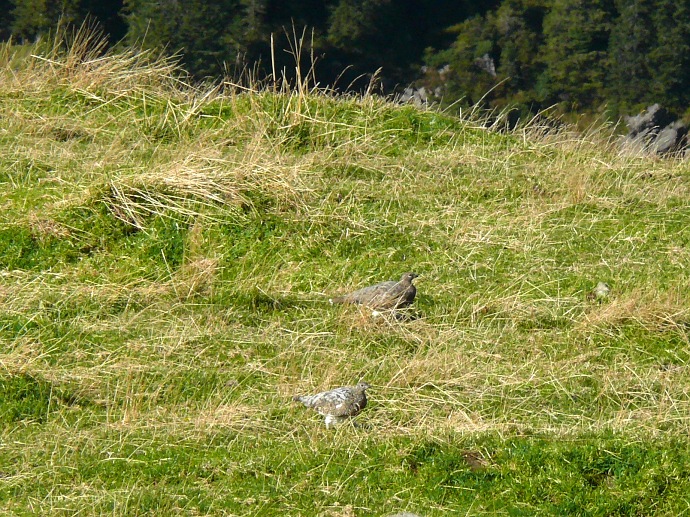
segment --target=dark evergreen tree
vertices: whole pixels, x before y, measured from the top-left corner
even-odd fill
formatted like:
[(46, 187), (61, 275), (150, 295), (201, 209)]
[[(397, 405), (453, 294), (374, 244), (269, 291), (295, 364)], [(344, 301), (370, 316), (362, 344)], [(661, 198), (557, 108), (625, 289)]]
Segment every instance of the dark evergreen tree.
[(651, 21), (651, 14), (655, 8), (655, 0), (617, 0), (616, 5), (619, 14), (612, 28), (608, 53), (609, 70), (608, 89), (608, 96), (611, 101), (611, 108), (616, 112), (629, 112), (636, 109), (638, 103), (647, 101), (651, 76), (651, 69), (648, 62), (651, 49), (655, 43)]
[(438, 85), (443, 86), (444, 102), (451, 103), (462, 97), (462, 104), (472, 105), (480, 101), (487, 107), (504, 107), (508, 105), (519, 108), (524, 112), (538, 108), (535, 85), (544, 68), (539, 59), (539, 52), (542, 39), (542, 25), (546, 10), (547, 0), (505, 0), (498, 8), (482, 17), (475, 17), (451, 28), (457, 35), (454, 43), (448, 51), (428, 54), (429, 70), (426, 78), (433, 78), (429, 85), (432, 90)]
[(186, 68), (198, 77), (222, 75), (224, 63), (232, 63), (242, 59), (242, 55), (245, 50), (241, 42), (243, 29), (242, 23), (243, 7), (239, 0), (222, 0), (218, 1), (198, 0), (125, 0), (124, 7), (128, 24), (127, 42), (148, 47), (165, 48), (171, 53), (179, 53)]
[[(120, 15), (123, 0), (0, 0), (0, 37), (6, 38), (11, 34), (19, 39), (33, 40), (57, 28), (59, 23), (63, 27), (73, 26), (80, 26), (86, 22), (92, 25), (97, 26), (108, 36), (113, 43), (124, 37), (126, 30), (124, 19)], [(2, 8), (3, 4), (9, 7)]]
[(303, 27), (312, 28), (318, 31), (324, 31), (332, 6), (339, 0), (266, 0), (264, 19), (266, 25), (270, 31), (276, 31), (289, 30), (293, 25), (301, 30)]
[(13, 3), (9, 0), (0, 0), (0, 41), (8, 40), (12, 33), (12, 26), (13, 18), (11, 12), (13, 7)]
[(12, 20), (12, 34), (19, 39), (33, 40), (42, 34), (46, 34), (53, 29), (60, 23), (67, 25), (81, 24), (83, 20), (79, 8), (79, 0), (10, 0), (14, 7), (11, 12)]
[(690, 9), (685, 3), (665, 0), (619, 0), (616, 4), (619, 15), (612, 30), (609, 51), (610, 74), (609, 79), (609, 98), (614, 114), (625, 114), (635, 112), (647, 106), (657, 102), (677, 113), (686, 110), (690, 101)]
[(597, 108), (605, 102), (608, 48), (611, 28), (615, 15), (613, 0), (554, 0), (550, 10), (544, 19), (544, 32), (543, 61), (546, 68), (541, 81), (543, 100), (546, 104), (564, 101), (577, 111), (590, 108)]
[(686, 2), (678, 2), (670, 0), (659, 0), (651, 16), (654, 29), (657, 36), (654, 47), (650, 51), (648, 57), (651, 78), (649, 101), (662, 103), (665, 107), (677, 111), (689, 110), (690, 106), (690, 5)]
[(123, 6), (123, 0), (81, 0), (78, 5), (79, 10), (80, 20), (89, 19), (95, 21), (109, 39), (111, 43), (115, 44), (124, 38), (127, 31), (127, 26), (125, 21), (121, 14)]
[(487, 22), (495, 27), (497, 56), (497, 80), (505, 82), (497, 94), (502, 92), (508, 104), (517, 105), (528, 109), (539, 109), (539, 93), (535, 87), (545, 67), (539, 58), (539, 51), (543, 43), (543, 22), (546, 12), (547, 0), (505, 0), (496, 11), (487, 17)]
[(443, 48), (452, 43), (452, 34), (444, 29), (450, 25), (464, 21), (473, 14), (483, 13), (500, 3), (495, 1), (483, 2), (441, 0), (429, 3), (421, 10), (418, 2), (410, 0), (339, 0), (332, 9), (328, 23), (328, 41), (338, 59), (342, 62), (342, 67), (354, 65), (354, 73), (370, 73), (381, 67), (389, 90), (396, 84), (406, 86), (419, 71), (423, 62), (425, 50), (430, 47)]
[(486, 18), (477, 16), (448, 29), (458, 35), (448, 50), (427, 53), (427, 71), (425, 85), (432, 91), (440, 85), (443, 89), (444, 100), (448, 105), (459, 101), (465, 105), (473, 105), (482, 100), (489, 104), (500, 95), (494, 90), (499, 82), (496, 72), (496, 60), (500, 51), (496, 44), (498, 37), (492, 25), (486, 23)]
[[(372, 73), (385, 66), (384, 74), (390, 74), (395, 64), (391, 62), (390, 56), (384, 57), (389, 52), (385, 50), (391, 48), (391, 41), (382, 47), (379, 38), (384, 37), (385, 29), (386, 8), (390, 5), (391, 0), (340, 0), (332, 9), (328, 22), (327, 37), (331, 59), (331, 67), (340, 66), (345, 79), (348, 83), (365, 73)], [(364, 77), (361, 86), (365, 86), (368, 78)]]

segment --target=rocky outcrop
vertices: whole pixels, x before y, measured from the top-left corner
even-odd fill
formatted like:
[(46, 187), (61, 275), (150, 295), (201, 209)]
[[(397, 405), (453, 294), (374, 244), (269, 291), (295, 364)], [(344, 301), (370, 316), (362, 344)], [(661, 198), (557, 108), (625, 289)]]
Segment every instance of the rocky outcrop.
[(494, 78), (498, 77), (497, 76), (496, 69), (494, 60), (487, 52), (481, 57), (475, 59), (475, 65), (482, 70), (490, 75)]
[(666, 110), (658, 104), (653, 104), (642, 113), (635, 116), (624, 117), (629, 130), (625, 138), (625, 145), (640, 149), (645, 149), (657, 154), (662, 155), (685, 152), (688, 145), (687, 136), (688, 128), (681, 120), (677, 120)]

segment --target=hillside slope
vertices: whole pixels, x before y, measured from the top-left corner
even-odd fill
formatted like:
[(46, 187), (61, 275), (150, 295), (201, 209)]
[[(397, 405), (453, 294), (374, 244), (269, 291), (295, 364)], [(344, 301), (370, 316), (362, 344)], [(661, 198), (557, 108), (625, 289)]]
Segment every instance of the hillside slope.
[[(689, 368), (690, 167), (687, 163), (625, 154), (598, 135), (545, 134), (534, 126), (508, 133), (487, 129), (477, 122), (397, 105), (377, 98), (334, 97), (302, 85), (293, 89), (194, 88), (179, 80), (174, 64), (131, 51), (103, 56), (79, 42), (67, 50), (37, 46), (23, 56), (6, 46), (0, 53), (0, 341), (0, 508), (7, 513), (71, 514), (384, 515), (406, 510), (425, 515), (473, 514), (508, 515), (682, 515), (690, 504), (690, 373)], [(374, 318), (366, 308), (330, 306), (328, 297), (383, 280), (396, 279), (405, 271), (417, 271), (418, 296), (407, 319)], [(370, 383), (368, 407), (352, 422), (327, 431), (320, 416), (292, 402), (292, 396), (362, 381)], [(595, 301), (586, 296), (600, 280), (611, 285), (611, 295)]]

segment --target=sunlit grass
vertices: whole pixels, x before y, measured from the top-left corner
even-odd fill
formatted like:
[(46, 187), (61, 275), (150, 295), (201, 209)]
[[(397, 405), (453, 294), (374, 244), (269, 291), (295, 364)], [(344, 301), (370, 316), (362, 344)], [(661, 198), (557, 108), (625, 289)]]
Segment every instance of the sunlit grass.
[[(585, 135), (543, 129), (536, 120), (509, 133), (474, 116), (464, 120), (371, 97), (339, 97), (301, 83), (295, 87), (190, 86), (171, 62), (132, 50), (104, 55), (98, 43), (78, 38), (71, 46), (4, 47), (0, 55), (0, 268), (0, 507), (8, 513), (75, 514), (385, 515), (405, 510), (425, 515), (476, 514), (680, 515), (688, 511), (689, 353), (688, 326), (690, 179), (688, 163), (623, 152), (601, 127)], [(374, 318), (360, 307), (331, 307), (328, 297), (405, 273), (418, 271), (418, 296), (409, 319)], [(326, 431), (321, 417), (291, 402), (292, 396), (361, 381), (372, 383), (369, 406), (350, 424)], [(591, 301), (586, 295), (601, 280), (613, 287), (610, 297)]]

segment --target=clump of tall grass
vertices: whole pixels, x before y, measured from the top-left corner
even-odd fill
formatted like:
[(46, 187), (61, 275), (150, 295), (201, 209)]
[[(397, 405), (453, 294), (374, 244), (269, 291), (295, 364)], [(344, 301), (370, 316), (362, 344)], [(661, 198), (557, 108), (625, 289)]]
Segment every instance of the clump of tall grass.
[(170, 93), (183, 90), (188, 85), (176, 57), (167, 57), (163, 53), (132, 47), (116, 51), (108, 50), (107, 39), (98, 28), (86, 23), (76, 30), (61, 26), (50, 35), (31, 44), (18, 45), (11, 41), (0, 46), (0, 72), (3, 82), (3, 89), (18, 92), (29, 93), (61, 86), (94, 94), (100, 90), (125, 96), (135, 96), (152, 89), (161, 89)]

